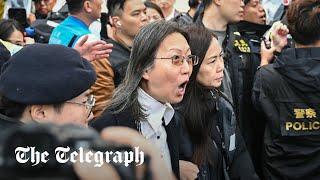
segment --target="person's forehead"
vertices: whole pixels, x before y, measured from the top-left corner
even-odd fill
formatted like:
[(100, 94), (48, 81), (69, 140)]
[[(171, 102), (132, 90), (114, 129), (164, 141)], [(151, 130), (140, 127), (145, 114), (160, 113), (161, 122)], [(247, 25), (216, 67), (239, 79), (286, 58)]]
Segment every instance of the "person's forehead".
[(124, 4), (123, 10), (129, 12), (131, 12), (137, 10), (141, 10), (146, 8), (142, 0), (126, 0)]
[(23, 33), (17, 30), (15, 30), (10, 36), (11, 39), (18, 39), (23, 38)]
[(171, 2), (172, 3), (176, 1), (174, 0), (156, 0), (154, 1), (159, 3), (164, 2)]
[(190, 48), (185, 38), (182, 34), (178, 33), (174, 33), (169, 35), (160, 43), (159, 49), (167, 51), (180, 51), (182, 52), (189, 51)]
[(249, 0), (248, 3), (260, 3), (262, 1), (258, 0)]
[(156, 14), (160, 15), (158, 14), (160, 13), (156, 10), (152, 8), (147, 8), (147, 12), (149, 13)]

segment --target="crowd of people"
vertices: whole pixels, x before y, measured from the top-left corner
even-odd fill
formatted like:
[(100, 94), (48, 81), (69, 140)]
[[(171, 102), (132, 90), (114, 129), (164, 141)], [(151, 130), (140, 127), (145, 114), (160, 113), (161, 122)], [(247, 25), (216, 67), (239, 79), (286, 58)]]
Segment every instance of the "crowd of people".
[[(15, 16), (0, 20), (0, 125), (3, 133), (30, 123), (42, 124), (47, 123), (63, 126), (70, 123), (92, 129), (105, 140), (133, 147), (140, 146), (151, 157), (150, 170), (152, 179), (246, 180), (253, 179), (273, 180), (282, 179), (320, 179), (320, 121), (317, 116), (320, 112), (320, 0), (293, 0), (276, 6), (273, 1), (248, 0), (188, 0), (190, 9), (186, 12), (179, 12), (174, 5), (178, 1), (172, 0), (69, 0), (59, 5), (58, 0), (33, 0), (34, 12), (25, 13), (25, 21)], [(74, 169), (79, 179), (125, 179), (122, 172), (107, 165), (102, 169), (75, 164)], [(136, 179), (142, 179), (141, 170), (137, 169)], [(109, 11), (106, 16), (101, 12), (104, 7)], [(11, 11), (18, 8), (11, 6)], [(20, 2), (28, 4), (27, 0)]]

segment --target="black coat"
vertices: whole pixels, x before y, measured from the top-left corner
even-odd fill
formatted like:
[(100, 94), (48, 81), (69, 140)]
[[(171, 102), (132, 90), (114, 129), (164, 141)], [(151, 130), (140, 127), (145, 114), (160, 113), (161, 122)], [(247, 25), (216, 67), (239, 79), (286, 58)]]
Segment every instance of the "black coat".
[(298, 49), (287, 49), (276, 59), (275, 63), (263, 67), (257, 72), (253, 92), (253, 101), (256, 107), (266, 115), (267, 119), (264, 137), (264, 172), (265, 178), (269, 180), (286, 179), (296, 180), (301, 179), (320, 179), (320, 122), (319, 118), (320, 112), (320, 48), (300, 48)]
[(120, 83), (121, 83), (125, 76), (127, 67), (130, 59), (130, 48), (128, 47), (126, 47), (122, 44), (116, 41), (111, 39), (107, 39), (106, 42), (109, 43), (113, 44), (112, 52), (110, 54), (108, 59), (111, 64), (114, 74), (114, 82), (116, 88)]
[[(260, 64), (260, 52), (261, 40), (260, 40), (266, 31), (272, 27), (269, 26), (256, 24), (244, 21), (239, 22), (241, 23), (237, 23), (237, 27), (239, 32), (241, 36), (248, 44), (250, 48), (250, 53), (244, 56), (243, 63), (243, 68), (239, 69), (242, 74), (242, 79), (235, 80), (239, 82), (241, 81), (242, 87), (241, 86), (242, 91), (238, 95), (238, 100), (235, 100), (238, 114), (239, 127), (252, 159), (257, 173), (262, 176), (261, 158), (262, 154), (263, 145), (264, 123), (261, 123), (265, 117), (262, 113), (257, 111), (254, 107), (251, 100), (254, 77), (257, 70), (257, 68)], [(233, 56), (241, 55), (241, 52), (237, 51), (234, 51), (235, 55)]]
[[(137, 123), (136, 125), (135, 121), (132, 116), (130, 110), (126, 110), (118, 114), (113, 114), (110, 109), (109, 111), (108, 108), (99, 118), (90, 123), (90, 126), (100, 132), (103, 128), (113, 126), (123, 126), (138, 130)], [(167, 142), (170, 153), (171, 160), (172, 170), (176, 176), (177, 177), (179, 177), (179, 137), (177, 132), (181, 131), (180, 130), (180, 126), (178, 124), (178, 117), (175, 115), (168, 125), (165, 128), (167, 135)]]
[[(198, 180), (207, 180), (211, 179), (218, 180), (236, 179), (245, 180), (259, 179), (255, 172), (251, 159), (247, 150), (241, 134), (237, 126), (235, 114), (231, 105), (224, 97), (218, 97), (216, 107), (211, 107), (217, 109), (217, 111), (212, 111), (204, 116), (211, 119), (210, 120), (213, 124), (213, 128), (211, 128), (212, 131), (210, 136), (215, 145), (214, 149), (217, 156), (213, 157), (214, 166), (209, 165), (205, 165), (200, 167), (200, 171), (198, 175)], [(194, 146), (187, 132), (186, 128), (183, 128), (180, 135), (180, 159), (182, 160), (191, 161), (194, 149)], [(207, 101), (212, 101), (212, 99), (208, 97)], [(179, 111), (182, 113), (180, 108)]]

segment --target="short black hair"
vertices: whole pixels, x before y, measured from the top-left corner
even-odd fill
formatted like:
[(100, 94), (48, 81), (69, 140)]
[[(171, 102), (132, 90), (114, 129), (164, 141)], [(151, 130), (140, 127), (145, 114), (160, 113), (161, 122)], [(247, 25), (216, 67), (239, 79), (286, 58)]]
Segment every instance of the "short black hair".
[[(16, 102), (9, 99), (3, 96), (1, 97), (0, 98), (0, 113), (6, 116), (17, 120), (21, 119), (24, 112), (28, 105), (26, 104)], [(62, 108), (63, 108), (64, 103), (55, 103), (57, 104), (52, 104), (53, 107), (56, 112), (60, 113)]]
[(109, 16), (114, 16), (119, 15), (121, 14), (121, 10), (125, 9), (124, 8), (124, 5), (126, 1), (127, 0), (108, 0), (107, 3), (107, 7)]
[(85, 1), (88, 1), (86, 0), (66, 0), (66, 1), (68, 8), (69, 12), (72, 14), (80, 12), (83, 8), (83, 5)]
[(300, 44), (307, 45), (313, 44), (314, 43), (320, 40), (320, 7), (319, 0), (304, 0), (302, 1), (296, 1), (292, 4), (290, 5), (288, 10), (287, 13), (288, 27), (289, 31), (292, 36), (294, 41)]

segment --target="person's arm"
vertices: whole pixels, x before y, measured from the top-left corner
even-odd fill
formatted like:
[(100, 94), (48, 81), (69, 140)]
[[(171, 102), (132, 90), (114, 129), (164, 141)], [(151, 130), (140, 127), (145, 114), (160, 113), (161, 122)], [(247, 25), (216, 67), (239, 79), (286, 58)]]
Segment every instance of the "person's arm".
[[(80, 156), (77, 156), (77, 160), (76, 163), (73, 164), (73, 168), (77, 176), (80, 180), (93, 180), (91, 179), (98, 180), (104, 180), (108, 179), (117, 180), (121, 180), (121, 178), (115, 169), (111, 164), (106, 163), (104, 164), (100, 167), (95, 167), (96, 163), (93, 161), (89, 162), (85, 162), (81, 163)], [(89, 150), (84, 150), (84, 154), (87, 154)]]
[(176, 117), (180, 117), (175, 119), (177, 120), (177, 125), (179, 128), (178, 135), (179, 133), (179, 165), (180, 179), (183, 180), (193, 180), (197, 178), (198, 177), (199, 169), (197, 165), (191, 162), (190, 162), (188, 157), (192, 155), (192, 150), (193, 152), (191, 141), (189, 140), (187, 135), (182, 125), (182, 121), (181, 123), (183, 117), (180, 113), (180, 112), (176, 110)]
[(197, 166), (193, 163), (188, 161), (180, 160), (179, 161), (180, 175), (180, 179), (183, 180), (193, 180), (197, 178), (198, 176), (199, 170)]
[(261, 42), (261, 62), (260, 66), (263, 66), (269, 64), (273, 61), (275, 52), (276, 53), (280, 53), (282, 50), (287, 44), (287, 36), (289, 32), (287, 26), (279, 22), (275, 22), (270, 31), (270, 35), (264, 40), (267, 42), (268, 42), (270, 38), (271, 42), (271, 47), (267, 49), (264, 41)]
[[(128, 145), (132, 147), (139, 147), (139, 149), (149, 156), (151, 161), (150, 162), (150, 167), (152, 174), (152, 179), (157, 180), (172, 180), (176, 179), (174, 175), (171, 170), (167, 167), (165, 161), (161, 158), (159, 150), (149, 141), (136, 131), (132, 129), (125, 127), (110, 127), (105, 129), (104, 129), (101, 134), (102, 138), (107, 141), (125, 145)], [(142, 179), (143, 171), (144, 171), (143, 166), (137, 166), (136, 171), (136, 179)]]
[(253, 104), (253, 106), (256, 110), (261, 112), (262, 111), (260, 101), (260, 97), (262, 89), (261, 74), (261, 70), (259, 69), (256, 73), (254, 79), (254, 81), (252, 91), (252, 95), (251, 99)]
[(237, 127), (236, 132), (236, 148), (233, 160), (231, 164), (229, 173), (230, 177), (230, 179), (247, 180), (255, 180), (259, 179), (259, 178), (256, 173), (251, 159), (239, 129)]

